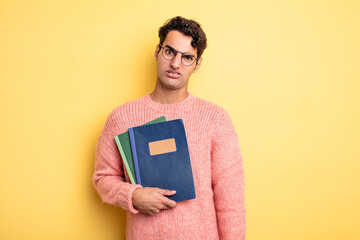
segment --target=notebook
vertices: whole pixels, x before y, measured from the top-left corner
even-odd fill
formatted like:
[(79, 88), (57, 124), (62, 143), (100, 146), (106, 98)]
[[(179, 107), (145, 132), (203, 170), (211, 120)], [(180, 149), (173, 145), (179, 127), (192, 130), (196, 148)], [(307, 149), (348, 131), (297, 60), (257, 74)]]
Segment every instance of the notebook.
[[(133, 184), (137, 184), (135, 172), (133, 163), (133, 159), (131, 151), (131, 147), (130, 142), (129, 135), (128, 131), (125, 132), (119, 135), (115, 136), (115, 140), (117, 144), (120, 153), (127, 172), (131, 183)], [(150, 124), (167, 121), (165, 120), (167, 119), (163, 116), (159, 118), (158, 118), (147, 123), (145, 124)]]
[(137, 183), (145, 187), (154, 187), (171, 190), (176, 190), (176, 194), (168, 197), (177, 202), (196, 198), (191, 164), (184, 124), (182, 119), (163, 122), (131, 128), (129, 128), (129, 133)]

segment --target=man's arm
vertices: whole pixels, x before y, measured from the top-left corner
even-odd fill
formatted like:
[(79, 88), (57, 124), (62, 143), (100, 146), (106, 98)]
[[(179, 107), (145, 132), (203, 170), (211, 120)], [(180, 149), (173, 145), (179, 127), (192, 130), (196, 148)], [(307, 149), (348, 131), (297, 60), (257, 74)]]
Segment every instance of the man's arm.
[(162, 210), (175, 207), (177, 203), (165, 197), (176, 193), (172, 191), (154, 188), (144, 188), (140, 185), (134, 185), (126, 182), (121, 157), (117, 149), (116, 143), (113, 137), (118, 134), (115, 130), (117, 126), (118, 122), (113, 119), (114, 118), (112, 114), (110, 114), (100, 135), (98, 141), (96, 155), (95, 172), (93, 176), (93, 183), (103, 201), (113, 205), (122, 207), (122, 208), (135, 214), (139, 212), (146, 214), (154, 215)]
[(215, 128), (212, 139), (212, 183), (214, 195), (214, 201), (216, 210), (218, 227), (219, 231), (220, 239), (232, 239), (241, 240), (245, 239), (245, 220), (246, 216), (245, 211), (244, 184), (244, 175), (242, 159), (239, 145), (235, 130), (227, 113), (223, 110), (215, 122)]
[(93, 181), (94, 185), (102, 199), (105, 202), (122, 208), (133, 213), (139, 213), (132, 205), (132, 194), (135, 189), (141, 188), (141, 185), (133, 185), (125, 181), (125, 175), (123, 170), (123, 166), (120, 155), (117, 149), (115, 140), (114, 139), (116, 126), (112, 116), (112, 114), (110, 114), (98, 139), (96, 154), (95, 171), (93, 177)]

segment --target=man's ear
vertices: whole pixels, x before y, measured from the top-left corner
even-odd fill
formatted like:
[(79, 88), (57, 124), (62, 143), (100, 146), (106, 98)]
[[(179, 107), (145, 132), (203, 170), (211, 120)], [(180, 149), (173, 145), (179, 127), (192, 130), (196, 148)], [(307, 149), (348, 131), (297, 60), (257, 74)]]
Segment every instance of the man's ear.
[(155, 55), (155, 60), (157, 61), (159, 53), (160, 48), (158, 43), (155, 50), (155, 52), (154, 57)]
[(194, 73), (197, 72), (201, 65), (202, 61), (203, 58), (201, 57), (198, 61), (196, 66), (194, 70)]

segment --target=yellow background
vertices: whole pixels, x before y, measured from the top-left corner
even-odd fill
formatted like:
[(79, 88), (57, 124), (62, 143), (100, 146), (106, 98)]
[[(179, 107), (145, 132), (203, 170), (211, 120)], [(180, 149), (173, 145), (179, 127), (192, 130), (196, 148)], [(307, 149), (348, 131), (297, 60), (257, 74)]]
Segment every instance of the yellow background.
[(153, 89), (156, 72), (153, 54), (158, 41), (157, 30), (168, 18), (178, 15), (199, 20), (209, 38), (201, 70), (191, 78), (190, 90), (193, 94), (221, 105), (230, 113), (238, 134), (244, 158), (246, 185), (247, 239), (360, 239), (360, 143), (360, 95), (360, 1), (221, 1), (84, 1), (29, 1), (1, 0), (0, 5), (0, 176), (0, 239), (98, 239), (107, 240), (124, 239), (125, 215), (121, 209), (103, 203), (92, 185), (92, 177), (96, 142), (107, 116), (113, 108), (129, 100), (143, 96)]

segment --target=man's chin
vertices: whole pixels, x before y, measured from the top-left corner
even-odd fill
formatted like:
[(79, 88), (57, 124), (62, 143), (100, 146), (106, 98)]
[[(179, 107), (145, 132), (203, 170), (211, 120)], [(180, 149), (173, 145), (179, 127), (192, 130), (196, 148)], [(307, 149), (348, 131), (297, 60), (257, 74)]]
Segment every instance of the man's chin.
[(166, 82), (162, 82), (163, 87), (170, 90), (178, 90), (182, 88), (184, 87), (182, 85), (178, 83)]

